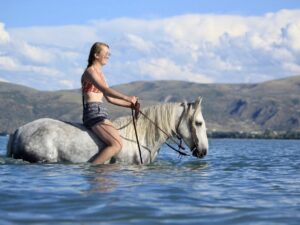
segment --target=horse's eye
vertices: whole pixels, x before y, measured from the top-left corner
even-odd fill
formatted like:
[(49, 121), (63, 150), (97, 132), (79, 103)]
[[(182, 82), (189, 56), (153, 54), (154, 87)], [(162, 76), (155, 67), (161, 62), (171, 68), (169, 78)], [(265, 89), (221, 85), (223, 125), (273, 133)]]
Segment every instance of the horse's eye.
[(197, 122), (196, 120), (195, 125), (198, 126), (202, 126), (202, 122)]

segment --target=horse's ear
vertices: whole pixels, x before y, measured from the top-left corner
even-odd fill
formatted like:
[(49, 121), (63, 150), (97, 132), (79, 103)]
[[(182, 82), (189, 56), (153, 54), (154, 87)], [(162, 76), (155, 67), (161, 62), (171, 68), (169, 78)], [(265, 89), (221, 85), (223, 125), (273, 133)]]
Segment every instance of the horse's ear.
[(201, 110), (201, 106), (202, 98), (199, 96), (196, 100), (194, 104), (195, 107), (194, 116), (198, 114)]
[(195, 103), (195, 107), (196, 109), (201, 107), (202, 99), (202, 97), (200, 96), (196, 99)]

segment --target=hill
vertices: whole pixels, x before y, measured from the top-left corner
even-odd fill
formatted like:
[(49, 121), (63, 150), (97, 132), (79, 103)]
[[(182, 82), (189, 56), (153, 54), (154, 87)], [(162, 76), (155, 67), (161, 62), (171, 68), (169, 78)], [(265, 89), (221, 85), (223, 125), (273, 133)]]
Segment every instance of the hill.
[[(300, 76), (296, 76), (283, 79), (254, 84), (203, 84), (180, 81), (158, 81), (148, 82), (140, 81), (112, 87), (130, 95), (137, 95), (141, 100), (142, 106), (146, 106), (156, 104), (167, 101), (192, 101), (198, 96), (203, 96), (203, 112), (207, 125), (209, 131), (221, 131), (225, 132), (240, 131), (245, 132), (270, 130), (281, 131), (300, 131)], [(45, 92), (22, 86), (8, 83), (0, 82), (0, 133), (9, 133), (19, 126), (25, 123), (41, 117), (48, 117), (70, 121), (81, 122), (81, 95), (79, 90)], [(130, 110), (125, 110), (122, 108), (109, 105), (109, 109), (113, 118), (119, 116), (126, 114), (130, 115)]]
[(137, 93), (140, 98), (145, 100), (166, 101), (181, 101), (185, 99), (192, 102), (196, 96), (203, 96), (203, 112), (207, 122), (208, 129), (212, 131), (242, 131), (246, 132), (255, 131), (263, 131), (267, 129), (281, 131), (290, 131), (299, 130), (300, 114), (300, 76), (296, 76), (284, 79), (275, 80), (257, 84), (203, 84), (175, 81), (136, 82), (118, 87), (121, 90), (131, 94)]

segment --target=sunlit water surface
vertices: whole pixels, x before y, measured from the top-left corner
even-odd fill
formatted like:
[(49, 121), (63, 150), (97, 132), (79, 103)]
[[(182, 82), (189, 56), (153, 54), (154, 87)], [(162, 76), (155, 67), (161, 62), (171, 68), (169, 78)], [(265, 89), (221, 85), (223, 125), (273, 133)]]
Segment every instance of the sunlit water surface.
[(88, 164), (31, 164), (5, 157), (7, 137), (0, 137), (0, 195), (1, 203), (0, 212), (1, 224), (131, 224), (265, 224), (300, 224), (300, 141), (287, 140), (250, 140), (216, 139), (210, 140), (210, 150), (208, 156), (203, 159), (185, 158), (180, 159), (171, 149), (164, 147), (155, 163), (147, 166), (135, 166), (113, 165), (92, 166)]

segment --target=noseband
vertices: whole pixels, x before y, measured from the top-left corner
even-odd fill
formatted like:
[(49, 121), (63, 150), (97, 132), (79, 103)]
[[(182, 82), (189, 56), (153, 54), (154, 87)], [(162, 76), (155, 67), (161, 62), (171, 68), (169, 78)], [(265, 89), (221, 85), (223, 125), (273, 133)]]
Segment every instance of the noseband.
[[(191, 149), (192, 153), (197, 149), (199, 145), (198, 144), (198, 140), (199, 140), (196, 134), (196, 130), (193, 125), (193, 118), (189, 119), (189, 127), (192, 139), (193, 144)], [(185, 111), (185, 105), (183, 105), (184, 109), (182, 114), (181, 115), (179, 119), (179, 121), (176, 127), (176, 135), (178, 139), (182, 140), (182, 136), (179, 131), (179, 129), (181, 122), (182, 122)], [(188, 111), (189, 113), (190, 107), (191, 107), (193, 103), (188, 103), (187, 113)], [(186, 153), (185, 153), (183, 154), (190, 155)], [(193, 117), (194, 119), (194, 114)]]

